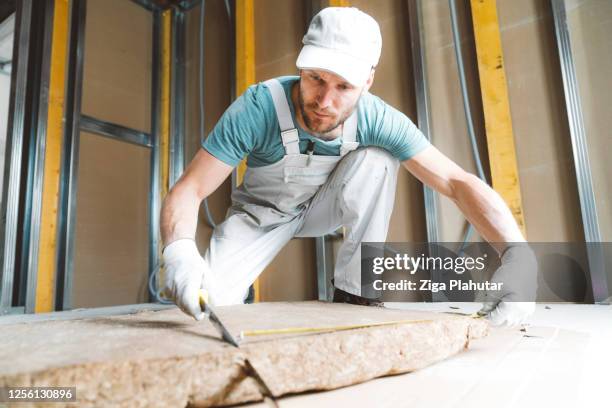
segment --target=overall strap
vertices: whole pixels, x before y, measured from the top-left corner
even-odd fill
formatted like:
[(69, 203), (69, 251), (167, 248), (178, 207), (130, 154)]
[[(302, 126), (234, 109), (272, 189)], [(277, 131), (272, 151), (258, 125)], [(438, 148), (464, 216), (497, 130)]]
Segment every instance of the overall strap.
[(342, 144), (340, 150), (340, 155), (344, 156), (348, 153), (356, 149), (360, 145), (357, 141), (357, 108), (344, 123), (343, 129), (342, 140)]
[(291, 155), (300, 154), (299, 147), (299, 135), (292, 119), (290, 108), (282, 84), (276, 79), (271, 79), (264, 82), (264, 83), (268, 88), (272, 97), (281, 132), (281, 139), (287, 155)]

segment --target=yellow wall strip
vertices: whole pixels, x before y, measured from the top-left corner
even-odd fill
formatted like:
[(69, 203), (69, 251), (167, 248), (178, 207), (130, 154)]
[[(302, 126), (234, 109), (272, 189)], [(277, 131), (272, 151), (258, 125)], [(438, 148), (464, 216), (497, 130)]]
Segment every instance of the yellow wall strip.
[(55, 276), (55, 265), (57, 220), (63, 127), (63, 117), (65, 94), (65, 81), (66, 59), (68, 39), (68, 0), (55, 0), (53, 22), (49, 96), (48, 105), (43, 186), (43, 191), (40, 226), (39, 253), (35, 307), (35, 313), (50, 312), (54, 310)]
[(526, 233), (519, 180), (508, 93), (496, 4), (496, 0), (471, 0), (471, 6), (483, 105), (488, 149), (493, 187), (502, 197), (510, 208), (522, 232)]

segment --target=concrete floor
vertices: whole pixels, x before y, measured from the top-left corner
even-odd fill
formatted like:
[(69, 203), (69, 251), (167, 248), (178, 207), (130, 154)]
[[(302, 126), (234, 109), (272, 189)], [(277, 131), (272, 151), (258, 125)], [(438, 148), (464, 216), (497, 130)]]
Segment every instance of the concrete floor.
[[(610, 369), (612, 365), (612, 305), (538, 304), (536, 312), (529, 320), (526, 330), (493, 328), (488, 337), (472, 344), (469, 350), (444, 361), (412, 373), (376, 379), (368, 382), (327, 392), (304, 394), (282, 398), (279, 402), (281, 408), (302, 408), (315, 406), (319, 408), (344, 406), (363, 407), (484, 407), (597, 407), (612, 406), (612, 393), (610, 389)], [(472, 303), (391, 303), (386, 305), (391, 308), (431, 311), (453, 311), (468, 313), (478, 310), (479, 305)], [(264, 407), (264, 404), (250, 404), (249, 408)]]

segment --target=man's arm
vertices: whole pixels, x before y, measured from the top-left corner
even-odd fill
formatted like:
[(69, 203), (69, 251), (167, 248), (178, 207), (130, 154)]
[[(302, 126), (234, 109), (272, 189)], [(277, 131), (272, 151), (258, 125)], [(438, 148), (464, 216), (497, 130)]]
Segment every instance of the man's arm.
[(498, 193), (474, 175), (465, 171), (434, 147), (431, 146), (402, 163), (405, 168), (426, 185), (454, 201), (464, 215), (486, 241), (497, 245), (496, 249), (501, 253), (505, 247), (504, 242), (525, 242), (524, 238), (508, 207)]
[(233, 168), (210, 154), (202, 147), (195, 156), (181, 177), (172, 188), (164, 200), (161, 211), (161, 234), (164, 247), (174, 241), (184, 238), (194, 239), (196, 234), (198, 210), (200, 203), (217, 189), (220, 184), (231, 174)]
[(523, 322), (534, 312), (537, 286), (537, 261), (531, 249), (525, 245), (506, 245), (519, 242), (526, 242), (508, 207), (499, 195), (485, 183), (475, 176), (466, 172), (434, 147), (430, 146), (410, 159), (403, 162), (404, 166), (414, 175), (425, 184), (454, 201), (468, 220), (479, 231), (483, 238), (493, 245), (502, 256), (501, 265), (492, 276), (492, 281), (503, 283), (503, 290), (491, 293), (486, 293), (483, 305), (478, 314), (489, 318), (492, 324), (514, 326)]

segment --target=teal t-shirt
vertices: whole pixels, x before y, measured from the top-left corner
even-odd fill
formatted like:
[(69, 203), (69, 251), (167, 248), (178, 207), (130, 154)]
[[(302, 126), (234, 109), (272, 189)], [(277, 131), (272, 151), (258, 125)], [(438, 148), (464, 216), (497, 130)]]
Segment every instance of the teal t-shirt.
[[(260, 83), (250, 87), (227, 109), (206, 139), (202, 141), (202, 147), (215, 157), (231, 166), (236, 166), (248, 154), (247, 163), (248, 167), (259, 167), (272, 164), (282, 159), (285, 153), (280, 136), (280, 130), (271, 95), (266, 85)], [(364, 93), (358, 103), (358, 116), (357, 139), (361, 147), (376, 146), (387, 150), (400, 161), (406, 160), (428, 147), (430, 143), (408, 117), (371, 93)], [(325, 141), (311, 135), (300, 127), (295, 118), (295, 110), (290, 95), (291, 86), (300, 78), (296, 76), (277, 77), (285, 91), (295, 126), (298, 130), (301, 153), (306, 152), (309, 141), (314, 141), (314, 155), (340, 155), (341, 138)]]

